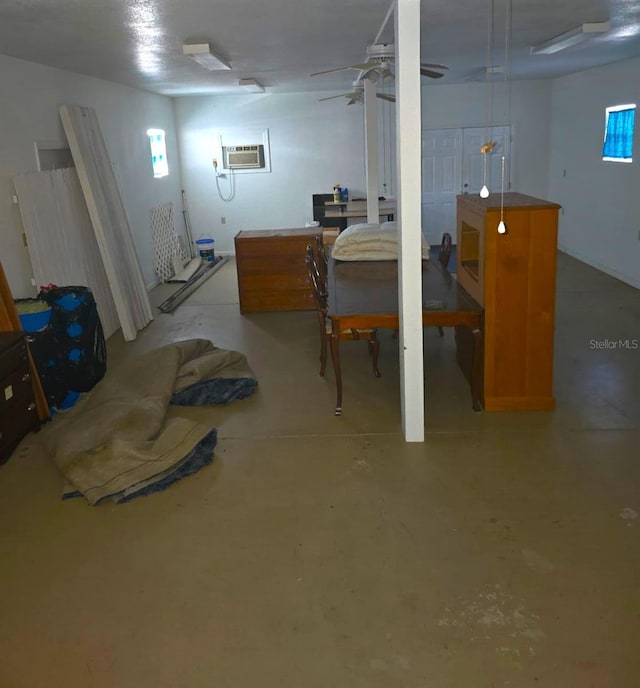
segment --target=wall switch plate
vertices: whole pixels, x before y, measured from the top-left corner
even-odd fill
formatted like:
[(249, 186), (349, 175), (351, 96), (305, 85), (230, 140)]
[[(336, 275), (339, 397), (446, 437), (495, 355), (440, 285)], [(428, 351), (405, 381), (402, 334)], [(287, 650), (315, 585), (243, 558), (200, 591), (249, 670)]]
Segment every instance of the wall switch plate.
[(15, 205), (19, 204), (18, 203), (18, 198), (16, 194), (12, 195), (12, 203)]
[(226, 218), (227, 217), (223, 216), (221, 218), (221, 224), (226, 224)]

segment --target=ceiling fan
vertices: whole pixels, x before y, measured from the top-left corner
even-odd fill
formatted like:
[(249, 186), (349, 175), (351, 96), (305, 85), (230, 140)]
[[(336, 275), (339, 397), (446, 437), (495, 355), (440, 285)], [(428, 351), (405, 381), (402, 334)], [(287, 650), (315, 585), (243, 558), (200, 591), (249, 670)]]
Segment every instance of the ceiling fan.
[[(344, 97), (348, 99), (348, 105), (364, 102), (364, 84), (360, 81), (355, 81), (353, 84), (353, 92), (345, 93), (319, 99), (319, 102)], [(376, 92), (376, 97), (389, 102), (395, 102), (395, 96), (385, 93)]]
[[(317, 72), (310, 75), (315, 76), (345, 70), (352, 69), (364, 72), (363, 78), (372, 78), (376, 79), (380, 77), (384, 79), (389, 78), (393, 76), (390, 66), (395, 58), (394, 45), (390, 44), (374, 44), (367, 47), (367, 61), (363, 63), (346, 66)], [(420, 73), (424, 76), (435, 79), (440, 78), (445, 75), (435, 70), (448, 70), (446, 66), (439, 64), (425, 63), (421, 63), (420, 68)]]

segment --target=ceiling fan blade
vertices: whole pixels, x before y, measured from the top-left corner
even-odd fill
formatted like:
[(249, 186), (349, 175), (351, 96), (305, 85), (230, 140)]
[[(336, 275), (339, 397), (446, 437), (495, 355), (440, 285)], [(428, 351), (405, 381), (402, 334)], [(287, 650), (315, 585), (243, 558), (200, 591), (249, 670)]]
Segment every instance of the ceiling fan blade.
[(396, 102), (395, 96), (383, 93), (377, 93), (376, 96), (381, 99), (390, 102)]
[(329, 97), (321, 98), (320, 97), (319, 102), (330, 100), (347, 96), (351, 96), (353, 94), (347, 93), (343, 93), (345, 94), (341, 94)]
[(421, 67), (428, 68), (442, 69), (447, 70), (448, 68), (447, 66), (439, 64), (425, 63), (421, 63)]
[(420, 71), (421, 75), (431, 78), (436, 79), (440, 78), (444, 76), (443, 74), (426, 69), (421, 67)]
[(365, 63), (359, 64), (352, 65), (326, 70), (320, 71), (312, 74), (309, 76), (314, 76), (353, 69), (354, 70), (361, 70), (366, 69), (370, 67), (370, 63)]

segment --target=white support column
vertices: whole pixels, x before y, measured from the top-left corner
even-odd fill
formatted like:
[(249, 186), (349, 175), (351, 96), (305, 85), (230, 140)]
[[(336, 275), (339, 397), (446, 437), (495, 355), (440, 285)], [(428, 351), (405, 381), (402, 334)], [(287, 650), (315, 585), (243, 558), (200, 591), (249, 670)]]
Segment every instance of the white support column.
[(367, 222), (374, 223), (379, 222), (378, 181), (378, 107), (376, 94), (377, 86), (375, 82), (369, 79), (364, 79), (364, 101), (365, 133), (367, 215)]
[(421, 253), (421, 97), (420, 66), (420, 0), (397, 0), (395, 14), (396, 74), (396, 107), (399, 256), (400, 359), (402, 418), (405, 440), (409, 442), (424, 442), (424, 397)]

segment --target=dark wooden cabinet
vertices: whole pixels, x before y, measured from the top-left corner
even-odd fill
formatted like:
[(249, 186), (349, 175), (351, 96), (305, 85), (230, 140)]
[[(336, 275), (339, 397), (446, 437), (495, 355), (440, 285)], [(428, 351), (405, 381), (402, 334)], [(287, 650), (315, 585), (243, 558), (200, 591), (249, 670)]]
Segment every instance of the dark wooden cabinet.
[(263, 230), (241, 231), (235, 238), (235, 245), (240, 306), (241, 312), (304, 310), (314, 308), (313, 297), (308, 279), (305, 260), (307, 244), (316, 245), (321, 239), (321, 227), (275, 230)]
[(30, 373), (26, 342), (23, 334), (15, 332), (0, 332), (0, 464), (7, 460), (17, 445), (28, 432), (39, 427), (39, 420), (36, 406), (34, 388)]
[(485, 309), (483, 366), (484, 406), (486, 411), (527, 410), (549, 410), (554, 408), (553, 381), (554, 334), (558, 204), (513, 192), (505, 193), (503, 211), (507, 234), (498, 234), (501, 211), (499, 194), (483, 200), (479, 196), (459, 195), (457, 201), (457, 278), (460, 283)]

